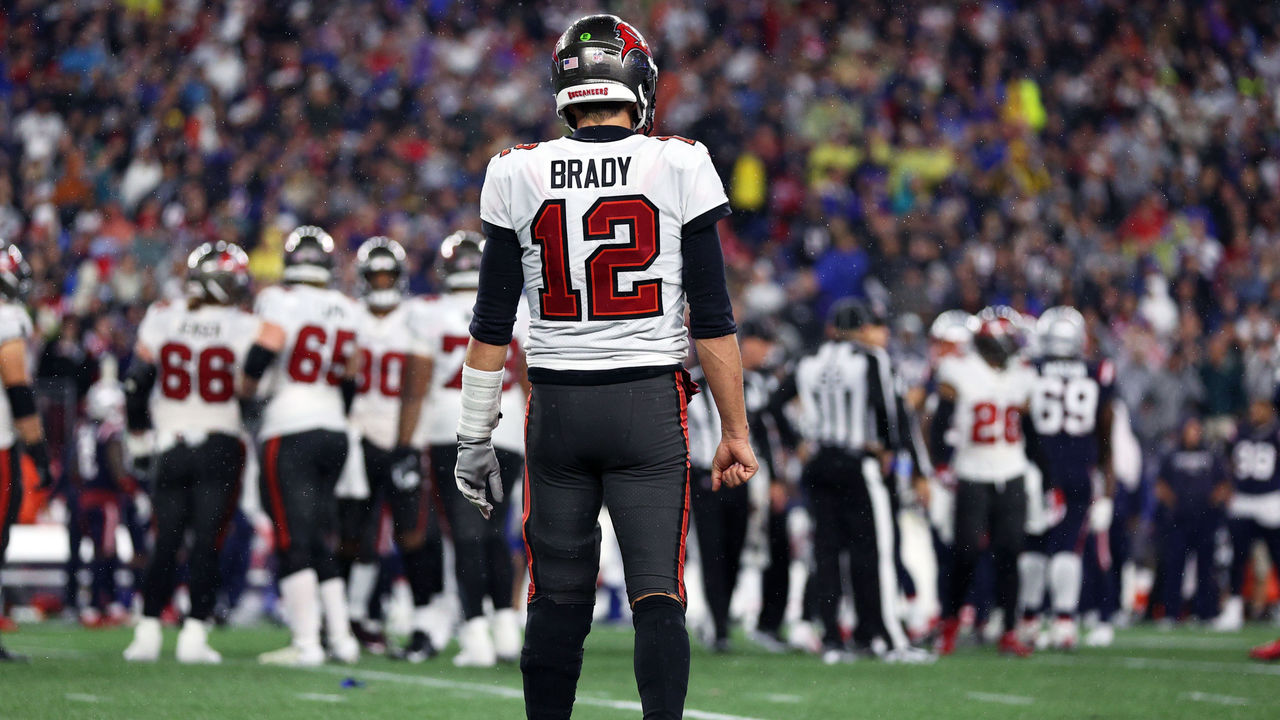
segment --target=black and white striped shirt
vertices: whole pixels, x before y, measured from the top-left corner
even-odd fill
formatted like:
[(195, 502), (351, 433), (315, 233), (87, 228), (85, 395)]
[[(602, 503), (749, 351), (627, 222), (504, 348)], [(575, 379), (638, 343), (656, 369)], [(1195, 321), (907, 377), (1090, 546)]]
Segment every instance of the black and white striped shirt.
[(888, 354), (881, 350), (851, 342), (829, 341), (798, 362), (794, 376), (794, 390), (784, 389), (783, 393), (793, 392), (799, 399), (801, 411), (801, 434), (808, 440), (824, 447), (834, 447), (855, 452), (865, 452), (876, 446), (893, 449), (902, 447), (898, 408), (893, 391), (894, 387)]
[[(770, 426), (776, 423), (771, 411), (770, 401), (779, 386), (779, 381), (771, 374), (762, 371), (744, 370), (743, 376), (745, 408), (747, 412), (751, 443), (761, 463), (761, 469), (767, 480), (776, 477), (773, 461), (772, 443), (769, 434)], [(689, 401), (687, 415), (691, 466), (708, 471), (721, 438), (721, 427), (717, 408), (709, 392), (703, 391)], [(699, 367), (691, 371), (695, 381), (703, 384), (705, 379)]]

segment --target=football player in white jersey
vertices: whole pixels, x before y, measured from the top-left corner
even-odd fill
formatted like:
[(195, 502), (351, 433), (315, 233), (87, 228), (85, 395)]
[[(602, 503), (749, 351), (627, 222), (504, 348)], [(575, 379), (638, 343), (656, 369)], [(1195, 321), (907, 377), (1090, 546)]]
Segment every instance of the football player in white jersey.
[(268, 398), (258, 436), (262, 444), (263, 504), (274, 523), (280, 594), (292, 635), (291, 646), (259, 656), (264, 663), (313, 666), (326, 659), (320, 641), (321, 609), (328, 634), (328, 650), (334, 659), (350, 663), (358, 659), (359, 646), (350, 629), (345, 586), (336, 558), (337, 515), (334, 488), (347, 456), (347, 411), (355, 393), (358, 364), (357, 322), (361, 312), (354, 301), (328, 286), (332, 276), (334, 241), (323, 229), (302, 225), (285, 240), (284, 284), (260, 291), (254, 309), (263, 324), (245, 362), (242, 390), (248, 398), (259, 393)]
[[(31, 384), (28, 341), (32, 334), (32, 323), (24, 303), (32, 283), (31, 269), (18, 247), (0, 238), (0, 381), (6, 390), (0, 397), (0, 565), (2, 565), (9, 538), (10, 526), (15, 522), (22, 502), (23, 491), (20, 456), (14, 445), (21, 441), (24, 452), (34, 461), (42, 490), (52, 485), (47, 447)], [(0, 662), (24, 659), (0, 646)]]
[(428, 533), (428, 493), (424, 490), (420, 455), (406, 439), (402, 441), (401, 423), (410, 418), (416, 425), (418, 412), (402, 413), (401, 400), (408, 369), (428, 362), (431, 356), (414, 341), (413, 325), (426, 312), (423, 301), (404, 297), (408, 281), (404, 249), (395, 240), (377, 236), (363, 243), (356, 254), (361, 301), (360, 371), (350, 421), (359, 434), (370, 496), (364, 500), (342, 500), (343, 552), (356, 555), (348, 576), (352, 631), (366, 648), (386, 647), (380, 629), (366, 621), (367, 606), (376, 586), (379, 571), (377, 549), (383, 503), (390, 508), (396, 542), (416, 609), (412, 634), (400, 657), (418, 663), (437, 654), (426, 628), (428, 603), (442, 588), (443, 558), (439, 532)]
[[(489, 519), (479, 515), (455, 485), (454, 468), (457, 458), (456, 422), (461, 412), (461, 380), (485, 237), (476, 232), (458, 231), (442, 241), (439, 261), (446, 293), (431, 303), (422, 321), (413, 325), (422, 345), (431, 352), (434, 364), (427, 400), (413, 445), (428, 447), (434, 477), (452, 533), (457, 583), (465, 623), (459, 634), (460, 652), (453, 660), (458, 666), (492, 666), (499, 660), (512, 663), (519, 658), (521, 637), (518, 619), (512, 607), (513, 568), (506, 538), (507, 508), (505, 500), (523, 470), (524, 430), (518, 422), (501, 423), (492, 438), (501, 470), (502, 500), (495, 499)], [(528, 318), (521, 303), (504, 371), (500, 405), (502, 415), (513, 418), (522, 417), (525, 407), (523, 344), (527, 338)], [(484, 615), (484, 598), (490, 598), (495, 612), (492, 621)]]
[(188, 258), (185, 301), (159, 301), (150, 307), (140, 325), (133, 360), (124, 382), (127, 428), (136, 438), (152, 430), (153, 446), (141, 452), (157, 458), (152, 502), (155, 521), (155, 546), (143, 579), (143, 616), (123, 657), (131, 661), (156, 661), (162, 645), (160, 616), (173, 594), (180, 553), (188, 530), (191, 534), (188, 557), (191, 608), (177, 642), (176, 657), (182, 663), (218, 663), (222, 657), (207, 644), (208, 621), (213, 611), (219, 576), (218, 552), (231, 517), (238, 506), (246, 449), (241, 437), (242, 421), (235, 380), (261, 322), (238, 307), (250, 288), (246, 254), (236, 245), (220, 241), (199, 246)]
[(689, 500), (686, 406), (695, 387), (684, 368), (691, 333), (722, 420), (722, 437), (713, 460), (712, 486), (742, 484), (758, 467), (749, 445), (740, 358), (715, 222), (729, 214), (727, 199), (705, 146), (679, 137), (645, 137), (653, 123), (657, 69), (648, 45), (633, 26), (612, 15), (591, 15), (572, 23), (555, 46), (552, 76), (558, 110), (574, 135), (500, 152), (488, 165), (479, 208), (486, 241), (462, 381), (456, 473), (459, 489), (487, 515), (501, 495), (501, 469), (490, 438), (499, 418), (506, 362), (522, 290), (532, 316), (526, 355), (532, 388), (527, 416), (524, 529), (532, 583), (521, 665), (529, 718), (564, 718), (571, 713), (595, 596), (600, 536), (596, 519), (606, 500), (621, 550), (636, 634), (634, 668), (646, 718), (676, 718), (682, 715), (690, 665), (683, 579)]
[(1023, 424), (1035, 374), (1017, 355), (1020, 347), (1015, 324), (1010, 318), (993, 314), (982, 320), (973, 339), (973, 352), (943, 360), (937, 369), (938, 406), (931, 424), (932, 445), (941, 474), (954, 473), (956, 480), (954, 521), (954, 566), (949, 591), (943, 599), (943, 618), (939, 652), (945, 656), (953, 652), (959, 628), (958, 614), (983, 551), (992, 550), (995, 560), (997, 605), (1004, 611), (1004, 630), (999, 642), (1000, 652), (1024, 657), (1032, 651), (1018, 639), (1014, 629), (1019, 579), (1017, 561), (1023, 545), (1028, 501), (1023, 477), (1028, 467), (1023, 431)]

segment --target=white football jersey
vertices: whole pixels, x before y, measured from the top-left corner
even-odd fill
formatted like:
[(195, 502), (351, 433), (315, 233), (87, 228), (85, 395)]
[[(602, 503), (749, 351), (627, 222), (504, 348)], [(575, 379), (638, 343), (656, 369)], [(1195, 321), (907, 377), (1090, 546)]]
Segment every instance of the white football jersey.
[(481, 218), (487, 223), (516, 232), (523, 253), (524, 289), (532, 317), (527, 359), (529, 367), (556, 370), (596, 370), (682, 364), (688, 354), (682, 269), (681, 238), (684, 225), (728, 204), (721, 182), (703, 144), (677, 137), (647, 137), (639, 134), (610, 142), (590, 142), (565, 138), (506, 149), (490, 161), (481, 195)]
[[(476, 296), (475, 292), (452, 292), (422, 304), (421, 316), (412, 323), (416, 345), (433, 359), (433, 369), (428, 398), (415, 434), (414, 445), (420, 447), (427, 445), (451, 445), (457, 442), (456, 430), (461, 408), (462, 369), (469, 338), (469, 328)], [(492, 436), (494, 447), (524, 454), (524, 440), (525, 394), (519, 382), (519, 355), (528, 337), (529, 312), (522, 302), (518, 307), (513, 337), (506, 363), (500, 409), (502, 417)]]
[[(25, 308), (19, 304), (4, 302), (0, 304), (0, 345), (16, 339), (28, 343), (33, 333), (33, 327), (31, 319)], [(0, 393), (0, 450), (8, 449), (14, 445), (16, 438), (14, 422), (7, 393)]]
[(298, 284), (268, 287), (259, 293), (254, 312), (263, 320), (280, 326), (286, 334), (285, 345), (263, 379), (259, 391), (270, 398), (264, 411), (260, 437), (264, 439), (319, 429), (345, 431), (347, 424), (339, 385), (346, 373), (346, 365), (358, 350), (358, 322), (362, 312), (355, 302), (337, 290)]
[(409, 319), (421, 316), (421, 310), (414, 307), (424, 302), (417, 299), (406, 299), (394, 309), (380, 317), (371, 312), (362, 302), (359, 306), (361, 314), (359, 321), (361, 370), (358, 376), (358, 393), (352, 406), (350, 421), (361, 437), (386, 450), (394, 449), (397, 440), (404, 372), (409, 354), (414, 354), (429, 357), (430, 353), (415, 350)]
[(1028, 404), (1035, 380), (1034, 370), (1020, 360), (1014, 359), (1006, 369), (995, 369), (974, 352), (962, 356), (945, 358), (938, 368), (937, 378), (939, 383), (950, 385), (957, 393), (950, 436), (955, 446), (952, 468), (957, 478), (971, 481), (996, 482), (1013, 479), (1024, 474), (1028, 465), (1021, 423), (1022, 411)]
[(240, 435), (242, 424), (236, 389), (236, 378), (260, 329), (260, 320), (238, 308), (206, 304), (193, 310), (183, 301), (160, 301), (149, 308), (138, 329), (138, 343), (152, 354), (157, 372), (149, 403), (157, 450), (162, 451), (173, 445), (181, 437), (199, 438), (212, 432)]

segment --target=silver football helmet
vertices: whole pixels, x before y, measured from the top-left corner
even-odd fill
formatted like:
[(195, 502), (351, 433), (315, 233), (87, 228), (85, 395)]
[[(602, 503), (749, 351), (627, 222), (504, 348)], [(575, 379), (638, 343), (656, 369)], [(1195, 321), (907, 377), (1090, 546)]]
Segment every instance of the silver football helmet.
[(1087, 332), (1085, 320), (1079, 311), (1069, 306), (1056, 306), (1045, 311), (1039, 319), (1036, 326), (1039, 348), (1044, 357), (1055, 358), (1080, 358), (1084, 356), (1086, 345)]

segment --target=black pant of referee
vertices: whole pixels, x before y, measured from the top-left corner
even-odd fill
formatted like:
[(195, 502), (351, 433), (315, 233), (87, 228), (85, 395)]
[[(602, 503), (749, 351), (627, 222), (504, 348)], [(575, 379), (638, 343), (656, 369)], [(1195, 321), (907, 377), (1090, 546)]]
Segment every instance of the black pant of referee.
[(691, 478), (691, 502), (700, 553), (703, 584), (715, 631), (713, 650), (718, 652), (727, 651), (730, 625), (729, 608), (741, 566), (741, 558), (747, 533), (750, 510), (747, 485), (713, 491), (711, 487), (711, 473), (709, 469), (693, 468)]
[(890, 502), (878, 459), (870, 455), (827, 446), (818, 450), (805, 466), (802, 477), (814, 522), (814, 591), (818, 614), (824, 626), (823, 643), (825, 650), (838, 650), (844, 647), (838, 620), (842, 588), (841, 559), (847, 557), (857, 623), (853, 634), (854, 644), (861, 648), (873, 648), (879, 639), (889, 650), (904, 647), (909, 643), (895, 611), (898, 593)]

